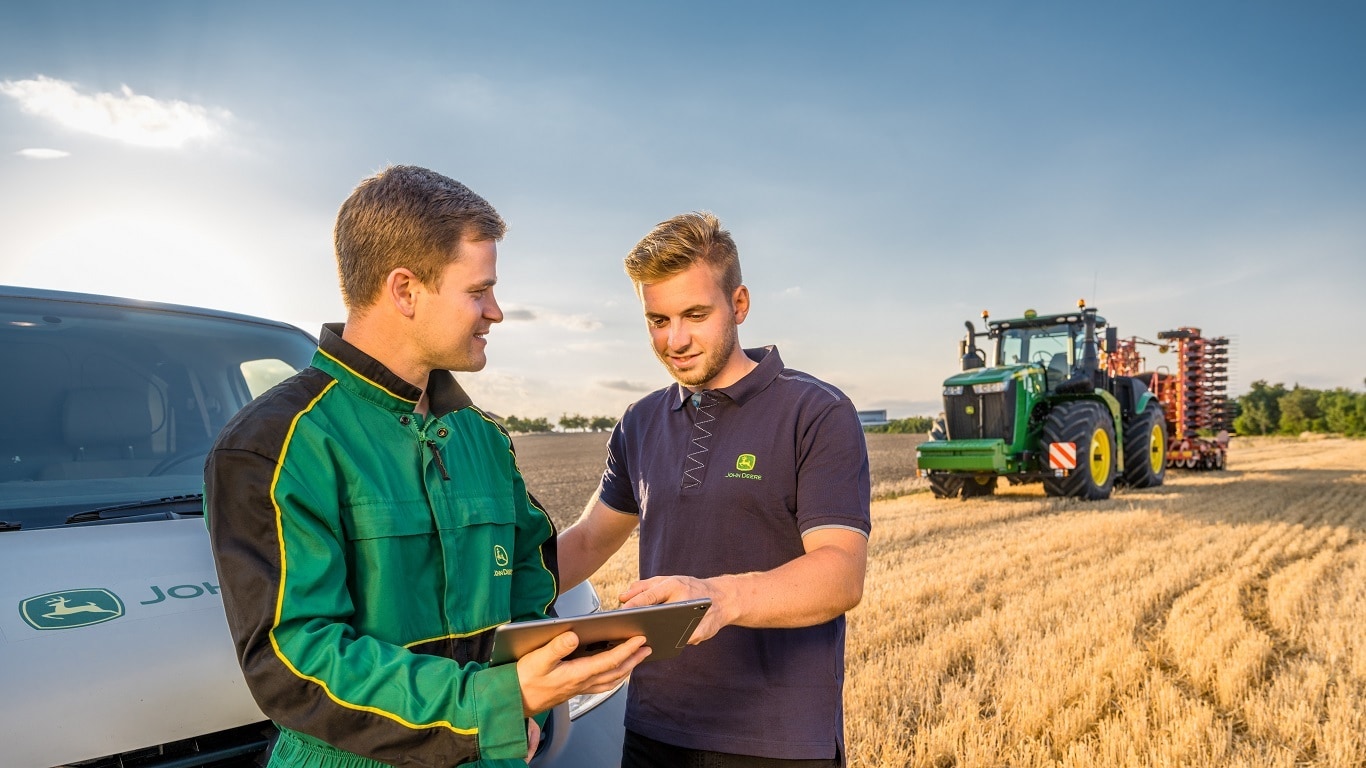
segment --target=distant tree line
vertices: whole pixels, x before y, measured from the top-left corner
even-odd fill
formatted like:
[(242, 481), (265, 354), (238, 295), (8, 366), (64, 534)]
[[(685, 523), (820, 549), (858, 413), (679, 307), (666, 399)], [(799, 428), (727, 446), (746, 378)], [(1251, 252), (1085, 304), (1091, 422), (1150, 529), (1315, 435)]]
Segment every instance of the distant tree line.
[(924, 433), (929, 431), (932, 425), (933, 419), (925, 416), (914, 416), (906, 418), (891, 420), (885, 424), (873, 426), (864, 426), (865, 433), (894, 433), (898, 434), (909, 433)]
[[(561, 430), (567, 432), (599, 432), (611, 430), (617, 422), (617, 418), (606, 416), (585, 416), (578, 414), (563, 414), (557, 423)], [(508, 431), (514, 433), (546, 433), (554, 431), (554, 427), (545, 417), (525, 418), (509, 415), (501, 420)]]
[[(1358, 437), (1366, 435), (1366, 392), (1357, 392), (1344, 388), (1317, 390), (1297, 385), (1288, 390), (1281, 382), (1270, 386), (1264, 379), (1252, 383), (1250, 391), (1232, 402), (1236, 414), (1234, 428), (1236, 433), (1244, 435), (1299, 434), (1305, 432), (1332, 433)], [(515, 433), (545, 433), (554, 431), (556, 425), (563, 432), (601, 432), (611, 430), (617, 422), (617, 418), (606, 416), (589, 416), (565, 413), (554, 426), (545, 417), (529, 418), (509, 416), (502, 420), (508, 431)], [(933, 417), (913, 416), (891, 420), (885, 424), (862, 428), (868, 433), (926, 433), (932, 428)]]
[(1251, 391), (1236, 400), (1239, 413), (1234, 422), (1236, 434), (1259, 435), (1278, 434), (1295, 435), (1305, 432), (1334, 433), (1349, 436), (1366, 436), (1366, 393), (1355, 392), (1345, 388), (1329, 390), (1316, 390), (1297, 385), (1288, 390), (1281, 382), (1270, 386), (1264, 379), (1251, 384)]

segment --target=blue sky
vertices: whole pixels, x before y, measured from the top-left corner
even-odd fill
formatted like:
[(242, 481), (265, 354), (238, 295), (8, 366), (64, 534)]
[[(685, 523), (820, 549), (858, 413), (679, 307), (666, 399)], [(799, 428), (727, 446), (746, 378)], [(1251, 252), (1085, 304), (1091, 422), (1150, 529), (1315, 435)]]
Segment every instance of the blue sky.
[[(50, 3), (10, 10), (0, 33), (0, 283), (104, 293), (215, 307), (288, 320), (310, 331), (342, 315), (330, 245), (334, 212), (358, 180), (389, 163), (423, 164), (463, 181), (496, 205), (512, 227), (500, 250), (498, 295), (508, 317), (490, 336), (488, 369), (461, 379), (486, 409), (525, 416), (610, 415), (668, 379), (654, 357), (620, 258), (656, 222), (686, 210), (714, 210), (736, 237), (755, 307), (740, 332), (744, 345), (778, 344), (786, 363), (837, 384), (862, 408), (886, 408), (893, 417), (937, 412), (940, 381), (954, 371), (963, 320), (1070, 309), (1083, 296), (1128, 337), (1186, 325), (1234, 338), (1234, 394), (1258, 380), (1361, 390), (1366, 366), (1366, 74), (1366, 6), (1354, 3), (547, 3)], [(1152, 351), (1150, 366), (1173, 362)]]

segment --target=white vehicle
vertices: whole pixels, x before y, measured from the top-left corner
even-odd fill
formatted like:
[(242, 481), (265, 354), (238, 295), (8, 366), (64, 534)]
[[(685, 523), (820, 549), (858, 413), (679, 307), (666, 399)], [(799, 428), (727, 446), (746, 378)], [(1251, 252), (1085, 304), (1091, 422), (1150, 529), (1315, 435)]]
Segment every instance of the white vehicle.
[[(286, 324), (228, 313), (105, 297), (0, 286), (0, 763), (7, 768), (49, 768), (72, 765), (94, 768), (181, 768), (259, 765), (275, 734), (243, 682), (225, 620), (202, 513), (203, 460), (226, 421), (252, 398), (309, 363), (317, 342), (306, 333)], [(625, 695), (622, 687), (610, 693), (581, 697), (554, 710), (533, 767), (552, 768), (600, 767), (619, 760)], [(597, 597), (586, 584), (560, 598), (559, 613), (568, 616), (597, 610)]]

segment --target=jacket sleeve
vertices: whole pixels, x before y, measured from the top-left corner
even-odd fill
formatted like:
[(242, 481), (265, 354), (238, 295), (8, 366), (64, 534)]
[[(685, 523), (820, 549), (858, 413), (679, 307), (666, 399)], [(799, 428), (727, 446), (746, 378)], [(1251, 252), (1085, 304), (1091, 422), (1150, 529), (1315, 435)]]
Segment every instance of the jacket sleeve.
[(520, 692), (514, 664), (492, 668), (419, 653), (357, 633), (346, 621), (354, 610), (348, 589), (348, 569), (336, 502), (312, 491), (333, 487), (331, 478), (294, 479), (285, 465), (287, 443), (278, 460), (247, 450), (214, 449), (206, 466), (206, 511), (227, 618), (247, 684), (262, 711), (280, 725), (348, 751), (397, 766), (432, 768), (483, 759), (486, 766), (523, 766), (527, 740), (519, 706)]

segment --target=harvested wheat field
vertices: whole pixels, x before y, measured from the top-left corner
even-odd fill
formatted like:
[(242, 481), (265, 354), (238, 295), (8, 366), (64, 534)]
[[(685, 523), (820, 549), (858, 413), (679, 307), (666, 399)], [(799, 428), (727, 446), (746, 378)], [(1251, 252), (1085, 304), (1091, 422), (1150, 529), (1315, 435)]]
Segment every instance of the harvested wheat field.
[[(995, 497), (969, 501), (933, 499), (920, 483), (874, 464), (874, 486), (907, 490), (907, 495), (875, 502), (869, 570), (863, 602), (849, 617), (846, 699), (849, 763), (860, 766), (1366, 766), (1366, 441), (1237, 438), (1225, 472), (1170, 472), (1163, 488), (1118, 492), (1107, 502), (1046, 499), (1038, 486), (1003, 486)], [(607, 603), (634, 576), (635, 553), (623, 551), (594, 578)]]

